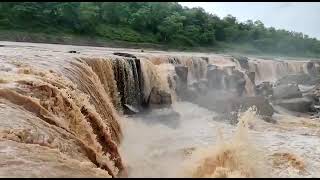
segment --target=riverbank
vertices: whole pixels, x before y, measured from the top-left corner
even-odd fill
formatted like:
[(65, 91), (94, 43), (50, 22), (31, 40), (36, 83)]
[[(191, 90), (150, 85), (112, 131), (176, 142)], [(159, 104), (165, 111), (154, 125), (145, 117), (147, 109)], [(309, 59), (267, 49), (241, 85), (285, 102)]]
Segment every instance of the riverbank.
[(194, 47), (169, 45), (165, 44), (147, 43), (123, 41), (112, 39), (108, 39), (103, 37), (93, 36), (88, 36), (78, 35), (67, 33), (61, 33), (31, 32), (8, 30), (0, 30), (0, 41), (26, 42), (35, 43), (44, 43), (65, 45), (88, 46), (99, 47), (122, 48), (126, 48), (142, 50), (155, 51), (184, 52), (216, 53), (221, 53), (235, 55), (239, 55), (252, 56), (271, 59), (280, 57), (284, 58), (299, 59), (307, 58), (311, 59), (315, 59), (320, 58), (320, 55), (313, 54), (297, 55), (291, 55), (295, 53), (293, 52), (289, 54), (278, 53), (274, 52), (273, 54), (266, 53), (257, 49), (253, 46), (249, 44), (234, 44), (222, 42), (217, 42), (215, 46), (209, 47)]

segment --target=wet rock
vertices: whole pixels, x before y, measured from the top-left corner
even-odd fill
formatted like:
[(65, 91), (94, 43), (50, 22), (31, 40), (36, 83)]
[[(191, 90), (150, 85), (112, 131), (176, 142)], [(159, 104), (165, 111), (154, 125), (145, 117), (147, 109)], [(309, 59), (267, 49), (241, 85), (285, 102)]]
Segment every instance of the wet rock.
[(128, 53), (127, 53), (116, 52), (112, 54), (125, 57), (133, 58), (135, 58), (137, 57), (133, 55)]
[(300, 97), (302, 98), (285, 99), (280, 99), (275, 102), (275, 104), (276, 104), (289, 110), (299, 112), (309, 112), (311, 110), (311, 106), (313, 102), (312, 100), (306, 97)]
[(263, 116), (271, 117), (273, 115), (274, 111), (273, 107), (272, 107), (267, 99), (261, 96), (255, 96), (253, 97), (244, 97), (236, 99), (232, 102), (231, 100), (232, 106), (232, 108), (235, 110), (239, 109), (243, 112), (247, 110), (251, 107), (254, 106), (257, 108), (257, 114)]
[[(224, 98), (223, 97), (214, 100), (214, 103), (209, 104), (205, 104), (203, 103), (199, 106), (202, 106), (214, 111), (220, 114), (220, 119), (223, 119), (228, 120), (233, 124), (237, 123), (238, 119), (238, 112), (244, 112), (250, 108), (251, 107), (255, 106), (257, 110), (257, 114), (264, 120), (267, 122), (271, 122), (273, 123), (276, 121), (271, 118), (275, 111), (267, 99), (261, 96), (247, 97), (235, 98), (231, 96), (230, 97)], [(206, 99), (211, 99), (208, 97), (206, 97)]]
[(247, 72), (247, 76), (248, 76), (252, 83), (253, 84), (255, 84), (255, 72)]
[(181, 64), (180, 60), (176, 57), (169, 57), (168, 60), (170, 64), (179, 65)]
[(243, 56), (238, 56), (233, 58), (236, 58), (234, 59), (238, 61), (241, 67), (242, 68), (248, 70), (249, 70), (249, 67), (248, 58)]
[(187, 92), (187, 85), (188, 71), (188, 67), (181, 65), (176, 65), (175, 68), (176, 74), (178, 75), (174, 76), (174, 77), (176, 85), (176, 92), (178, 97), (182, 98), (186, 97)]
[(317, 85), (310, 90), (305, 94), (305, 96), (309, 96), (313, 98), (315, 100), (313, 101), (319, 102), (320, 98), (320, 84)]
[(186, 84), (187, 84), (188, 71), (188, 67), (186, 66), (180, 65), (176, 65), (175, 68), (176, 73), (181, 81), (182, 82)]
[(273, 95), (273, 91), (272, 84), (269, 82), (263, 82), (260, 84), (256, 85), (256, 94), (259, 95), (266, 97), (272, 96)]
[(171, 94), (166, 92), (162, 90), (160, 90), (156, 87), (153, 87), (150, 93), (148, 101), (148, 105), (153, 108), (167, 107), (171, 106), (172, 102)]
[(124, 104), (124, 110), (125, 112), (123, 113), (131, 115), (129, 114), (135, 114), (139, 113), (139, 110), (136, 108), (128, 104)]
[(282, 84), (284, 85), (279, 85), (273, 88), (273, 99), (283, 99), (294, 98), (298, 98), (302, 97), (302, 94), (297, 84)]

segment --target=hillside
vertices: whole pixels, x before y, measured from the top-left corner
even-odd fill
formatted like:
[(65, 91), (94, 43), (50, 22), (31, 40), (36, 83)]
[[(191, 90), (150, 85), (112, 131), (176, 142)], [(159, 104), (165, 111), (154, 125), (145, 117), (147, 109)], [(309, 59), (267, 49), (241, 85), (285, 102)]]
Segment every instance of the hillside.
[(216, 15), (207, 13), (201, 8), (192, 8), (182, 7), (179, 3), (165, 2), (157, 3), (149, 2), (35, 2), (0, 2), (0, 40), (55, 43), (64, 44), (86, 45), (120, 47), (162, 49), (163, 50), (231, 52), (236, 52), (250, 54), (268, 54), (288, 56), (311, 57), (320, 57), (320, 41), (302, 33), (294, 32), (278, 29), (265, 27), (263, 23), (259, 21), (254, 21), (240, 22), (234, 17), (230, 15), (221, 19)]

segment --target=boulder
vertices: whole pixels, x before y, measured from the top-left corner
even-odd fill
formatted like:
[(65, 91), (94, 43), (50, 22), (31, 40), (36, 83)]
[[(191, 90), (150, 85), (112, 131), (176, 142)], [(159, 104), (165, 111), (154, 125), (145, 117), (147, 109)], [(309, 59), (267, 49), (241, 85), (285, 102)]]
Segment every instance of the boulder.
[(273, 91), (272, 84), (269, 82), (263, 82), (259, 84), (257, 84), (255, 90), (256, 88), (256, 94), (259, 95), (266, 97), (272, 96), (273, 95)]
[(231, 100), (233, 111), (234, 111), (238, 109), (243, 112), (249, 109), (250, 107), (255, 106), (257, 109), (257, 114), (263, 116), (271, 117), (273, 115), (274, 111), (273, 107), (271, 106), (269, 102), (265, 97), (259, 96), (253, 96), (251, 97), (244, 97), (233, 100), (233, 103)]
[(283, 99), (294, 98), (298, 98), (302, 97), (302, 94), (297, 84), (282, 84), (284, 85), (279, 85), (273, 88), (273, 94), (272, 98), (275, 99)]
[(261, 96), (243, 97), (237, 97), (233, 94), (229, 92), (223, 91), (213, 91), (215, 92), (210, 91), (206, 95), (198, 97), (194, 102), (198, 105), (221, 114), (227, 114), (233, 112), (238, 112), (239, 110), (243, 112), (247, 110), (249, 107), (256, 106), (257, 108), (257, 113), (262, 116), (272, 116), (274, 112), (273, 108), (265, 97)]
[(261, 96), (243, 97), (238, 98), (234, 97), (234, 95), (223, 92), (215, 93), (216, 94), (209, 93), (205, 96), (197, 99), (196, 103), (200, 106), (216, 112), (219, 114), (219, 119), (229, 120), (233, 124), (238, 121), (238, 112), (244, 112), (251, 107), (255, 106), (257, 110), (257, 114), (265, 121), (274, 123), (275, 121), (271, 118), (274, 113), (274, 109), (273, 108), (267, 99)]
[(153, 87), (151, 91), (148, 99), (148, 103), (149, 107), (156, 108), (166, 107), (170, 107), (172, 103), (172, 101), (171, 94), (166, 92), (162, 90), (158, 90), (160, 89), (156, 87)]
[(289, 110), (297, 112), (310, 112), (312, 107), (313, 102), (310, 98), (304, 97), (300, 97), (302, 98), (285, 99), (280, 99), (275, 102), (275, 104), (276, 104)]

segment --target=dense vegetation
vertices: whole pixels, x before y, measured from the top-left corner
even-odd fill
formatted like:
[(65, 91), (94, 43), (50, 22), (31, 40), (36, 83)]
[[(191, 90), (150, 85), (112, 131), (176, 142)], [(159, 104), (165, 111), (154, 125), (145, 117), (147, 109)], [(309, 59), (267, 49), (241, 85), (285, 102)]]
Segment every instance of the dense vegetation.
[(267, 28), (259, 21), (254, 21), (238, 22), (236, 18), (230, 15), (221, 19), (216, 15), (207, 13), (201, 8), (192, 8), (182, 7), (179, 3), (165, 2), (67, 2), (0, 2), (0, 26), (2, 30), (17, 30), (26, 32), (53, 33), (64, 33), (85, 36), (97, 37), (110, 40), (118, 40), (130, 42), (162, 44), (172, 47), (220, 47), (224, 44), (224, 47), (239, 47), (253, 50), (258, 52), (288, 54), (311, 56), (320, 54), (320, 42), (301, 33), (291, 32), (284, 30), (277, 30), (273, 27)]

